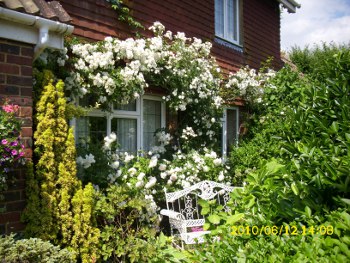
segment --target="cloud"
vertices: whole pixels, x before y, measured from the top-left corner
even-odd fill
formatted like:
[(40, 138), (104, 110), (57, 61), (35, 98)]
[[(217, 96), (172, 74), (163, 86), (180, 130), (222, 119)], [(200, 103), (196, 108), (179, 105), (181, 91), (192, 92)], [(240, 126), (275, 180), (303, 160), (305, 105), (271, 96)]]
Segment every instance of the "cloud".
[(333, 42), (339, 44), (346, 43), (350, 43), (350, 0), (298, 0), (302, 7), (294, 14), (289, 14), (285, 11), (283, 11), (281, 19), (281, 46), (282, 50), (287, 50), (294, 46), (304, 47), (307, 45), (311, 46), (323, 42)]

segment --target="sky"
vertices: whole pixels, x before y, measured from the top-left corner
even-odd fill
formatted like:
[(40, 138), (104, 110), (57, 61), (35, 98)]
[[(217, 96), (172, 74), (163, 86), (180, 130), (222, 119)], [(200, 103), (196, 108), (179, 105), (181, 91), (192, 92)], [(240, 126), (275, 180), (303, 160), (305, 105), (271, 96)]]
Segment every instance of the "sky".
[(295, 0), (302, 5), (295, 13), (288, 13), (284, 8), (281, 19), (281, 50), (288, 51), (291, 47), (296, 46), (303, 48), (307, 46), (311, 47), (315, 45), (324, 42), (328, 43), (333, 42), (337, 44), (350, 44), (350, 0)]

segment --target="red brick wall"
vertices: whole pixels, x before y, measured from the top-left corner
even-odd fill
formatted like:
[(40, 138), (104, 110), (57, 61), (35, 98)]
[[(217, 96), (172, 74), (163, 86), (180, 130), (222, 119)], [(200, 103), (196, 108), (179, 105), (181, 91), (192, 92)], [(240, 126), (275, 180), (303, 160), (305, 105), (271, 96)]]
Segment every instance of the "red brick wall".
[(274, 67), (279, 68), (283, 65), (280, 56), (280, 11), (278, 1), (266, 0), (245, 0), (243, 3), (244, 14), (243, 21), (245, 63), (255, 68), (260, 68), (260, 61), (266, 61), (267, 58), (273, 56), (274, 58)]
[[(280, 16), (279, 5), (276, 0), (242, 0), (241, 8), (243, 13), (241, 24), (243, 52), (239, 52), (232, 48), (215, 43), (214, 10), (214, 0), (165, 0), (161, 1), (157, 0), (128, 0), (128, 6), (131, 7), (133, 17), (142, 23), (147, 28), (155, 21), (159, 21), (164, 24), (166, 28), (174, 32), (180, 31), (184, 32), (191, 37), (196, 37), (213, 42), (213, 53), (224, 70), (235, 71), (243, 65), (247, 64), (255, 68), (259, 67), (261, 61), (264, 61), (271, 56), (275, 57), (274, 67), (281, 67), (280, 54)], [(73, 19), (72, 23), (75, 27), (74, 34), (94, 40), (101, 40), (108, 36), (114, 36), (124, 39), (130, 36), (130, 28), (123, 23), (117, 20), (117, 16), (116, 11), (112, 10), (109, 5), (105, 0), (60, 0), (61, 3)]]
[[(33, 84), (32, 75), (33, 47), (34, 46), (8, 40), (0, 39), (0, 104), (7, 98), (11, 104), (16, 104), (20, 106), (18, 116), (22, 122), (21, 138), (25, 146), (25, 157), (29, 159), (32, 157), (32, 121), (32, 88)], [(24, 225), (20, 223), (20, 215), (25, 206), (25, 169), (18, 169), (11, 172), (11, 178), (15, 180), (9, 183), (9, 188), (4, 194), (5, 199), (0, 201), (0, 207), (6, 209), (5, 213), (0, 213), (0, 233), (17, 232), (23, 230)]]

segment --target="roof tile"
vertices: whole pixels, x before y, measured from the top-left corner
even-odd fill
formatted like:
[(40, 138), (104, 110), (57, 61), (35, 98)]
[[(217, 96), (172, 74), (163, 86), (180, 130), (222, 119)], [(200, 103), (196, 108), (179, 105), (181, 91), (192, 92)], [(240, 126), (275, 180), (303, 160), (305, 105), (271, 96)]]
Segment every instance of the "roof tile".
[(22, 4), (19, 0), (5, 0), (3, 1), (8, 8), (11, 9), (19, 11), (23, 11), (24, 9), (24, 8)]
[(32, 0), (20, 0), (20, 1), (22, 4), (26, 12), (30, 14), (35, 14), (39, 13), (40, 10), (39, 9)]
[(58, 1), (44, 0), (0, 0), (0, 6), (13, 10), (20, 12), (27, 13), (32, 15), (36, 15), (52, 20), (59, 21), (63, 23), (68, 23), (72, 20), (68, 13), (64, 9)]
[(46, 1), (42, 0), (34, 0), (35, 4), (39, 7), (40, 11), (40, 15), (46, 18), (53, 20), (57, 20), (57, 16), (55, 12), (50, 7)]
[(61, 4), (57, 1), (50, 1), (52, 2), (48, 2), (49, 6), (54, 10), (58, 17), (60, 21), (66, 23), (72, 20), (72, 19), (64, 9)]

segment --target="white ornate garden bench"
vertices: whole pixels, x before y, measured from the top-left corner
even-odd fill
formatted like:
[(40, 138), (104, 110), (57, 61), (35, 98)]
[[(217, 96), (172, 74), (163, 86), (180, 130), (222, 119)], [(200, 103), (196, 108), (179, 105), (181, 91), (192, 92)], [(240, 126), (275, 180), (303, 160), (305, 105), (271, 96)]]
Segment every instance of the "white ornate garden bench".
[(210, 200), (217, 199), (217, 204), (223, 206), (224, 211), (228, 212), (230, 210), (227, 204), (230, 198), (230, 194), (234, 188), (242, 188), (230, 186), (224, 184), (206, 180), (200, 182), (182, 190), (174, 192), (165, 192), (167, 208), (160, 211), (161, 215), (169, 217), (170, 228), (172, 236), (179, 236), (183, 247), (183, 243), (188, 244), (204, 243), (204, 235), (211, 233), (202, 229), (205, 223), (205, 218), (201, 214), (201, 208), (198, 202), (200, 200)]

